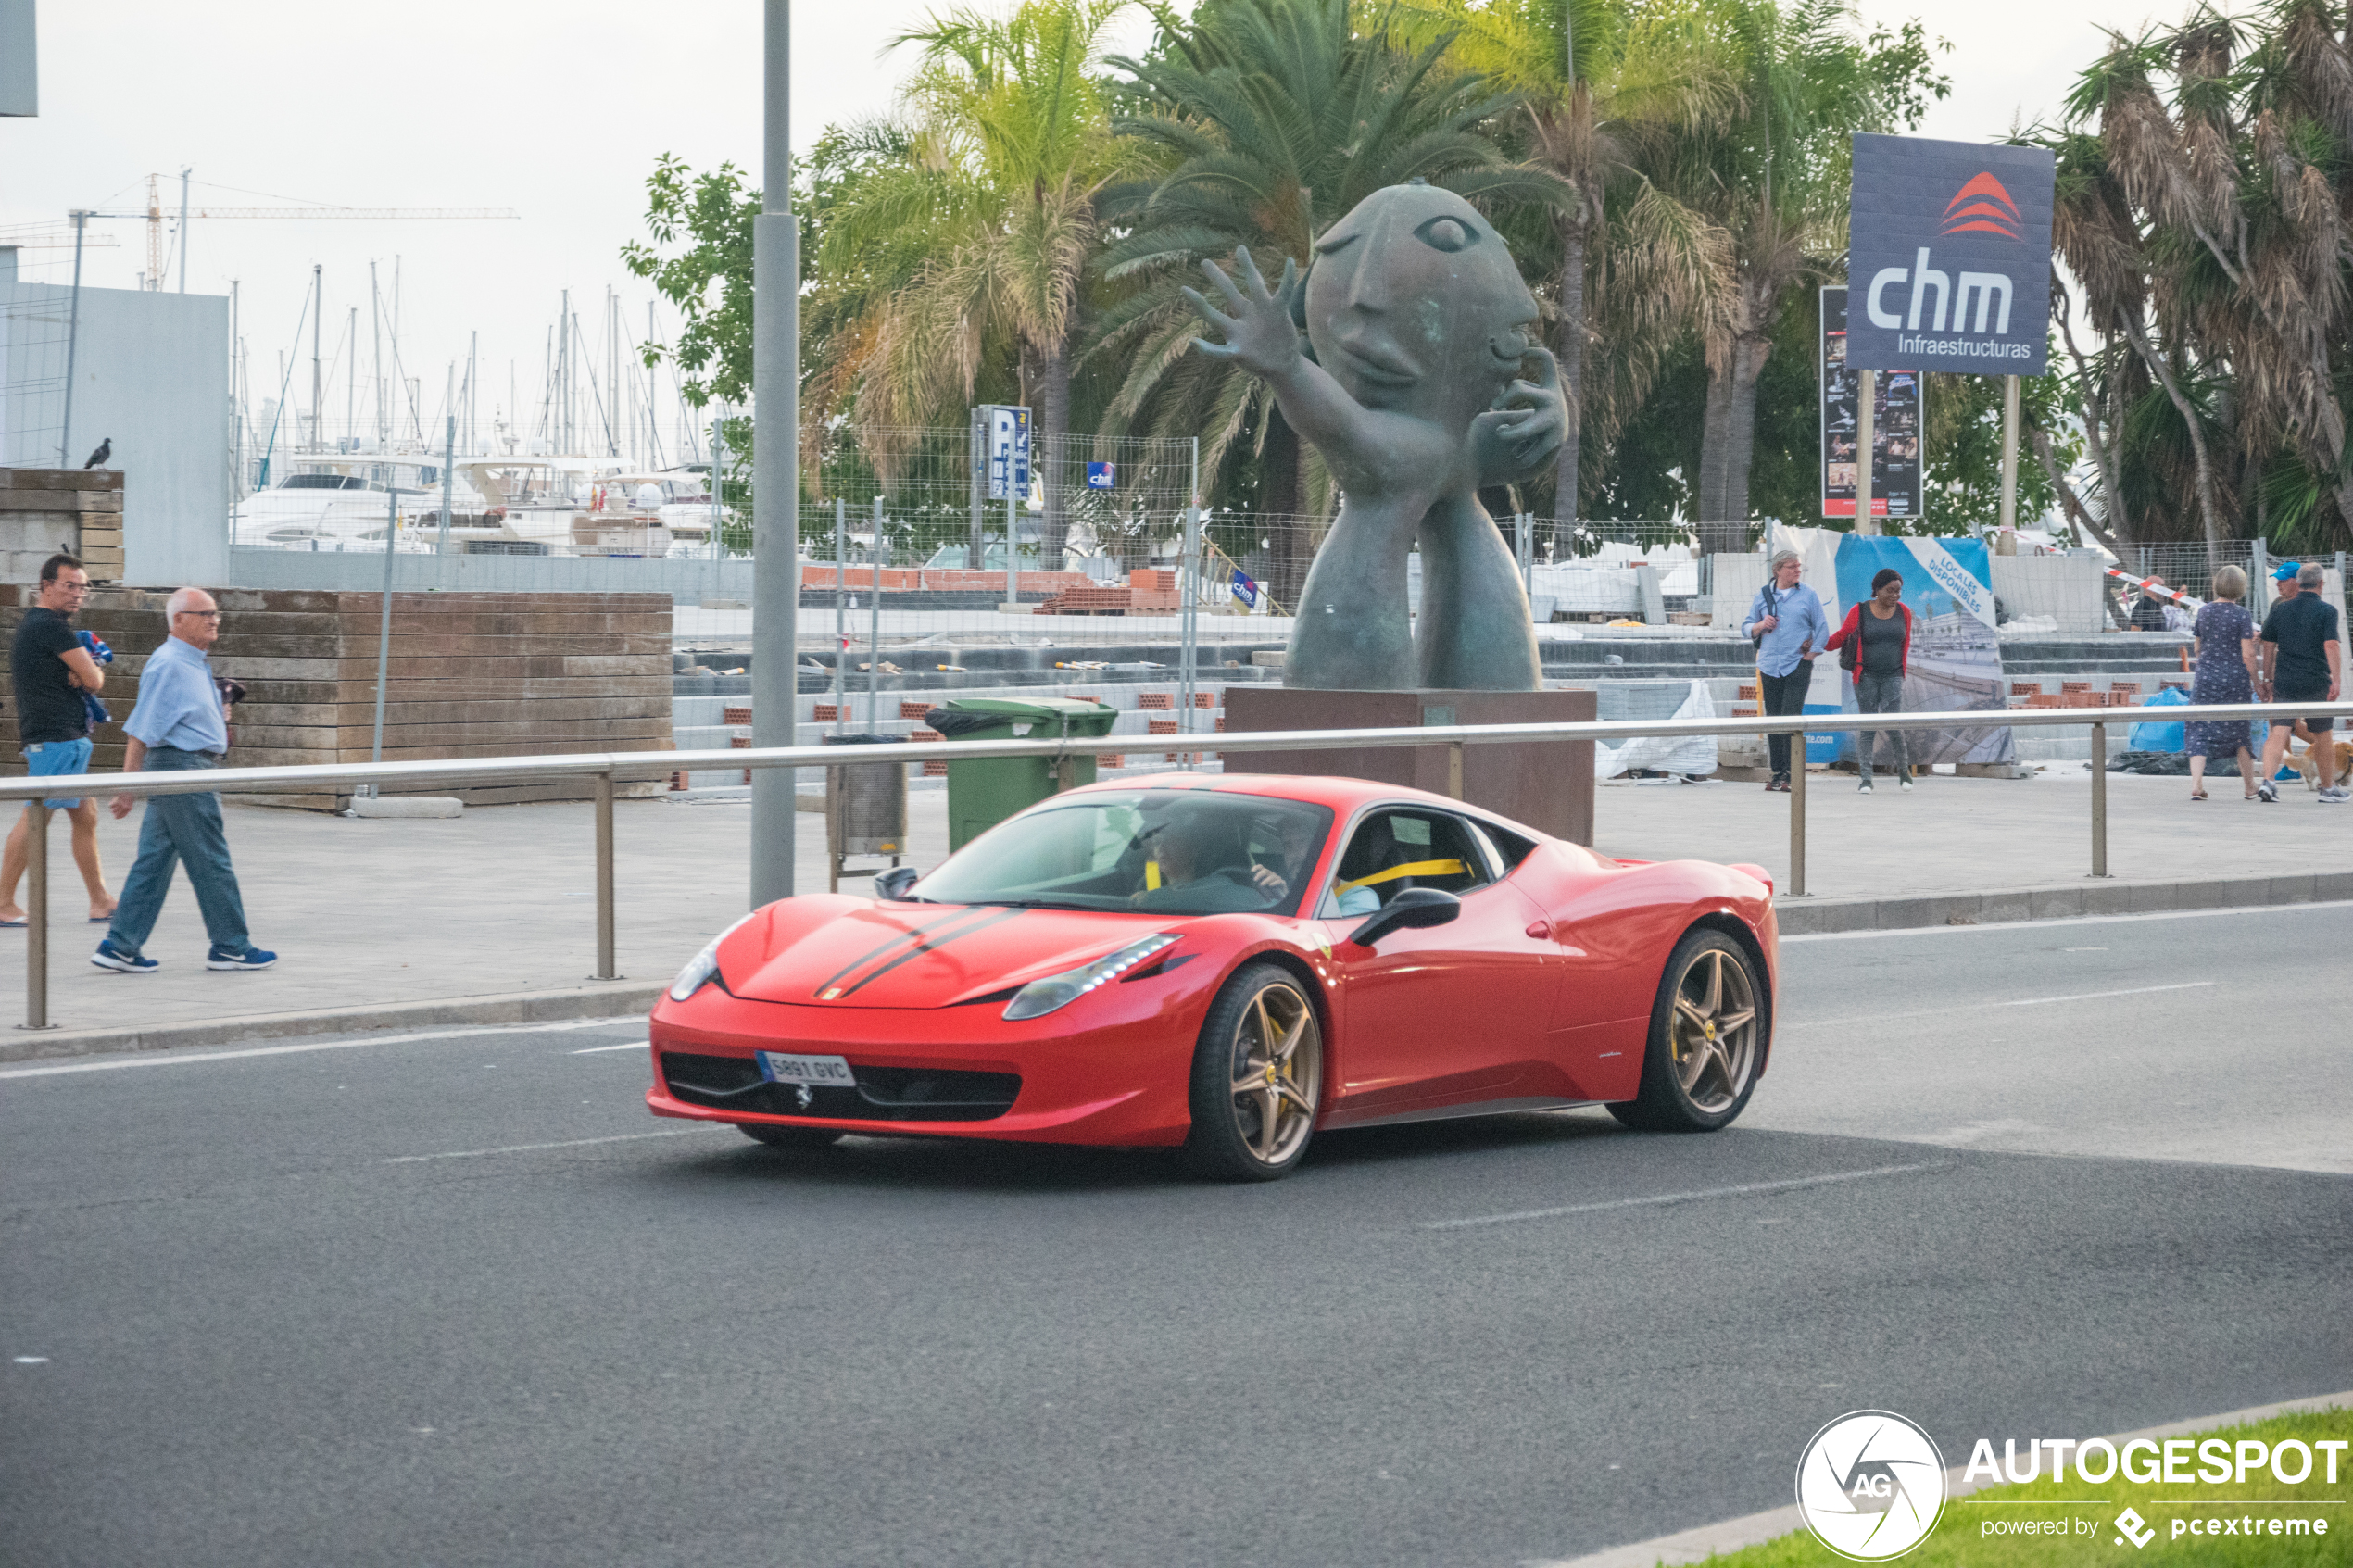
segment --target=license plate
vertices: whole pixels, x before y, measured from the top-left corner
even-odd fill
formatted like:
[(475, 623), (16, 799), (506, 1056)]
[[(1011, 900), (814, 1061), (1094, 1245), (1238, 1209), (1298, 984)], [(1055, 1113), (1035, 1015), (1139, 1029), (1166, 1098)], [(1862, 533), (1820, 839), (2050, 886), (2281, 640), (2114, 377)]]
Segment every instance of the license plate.
[(756, 1056), (763, 1077), (772, 1083), (851, 1087), (855, 1085), (854, 1074), (846, 1059), (836, 1056), (805, 1056), (762, 1051)]

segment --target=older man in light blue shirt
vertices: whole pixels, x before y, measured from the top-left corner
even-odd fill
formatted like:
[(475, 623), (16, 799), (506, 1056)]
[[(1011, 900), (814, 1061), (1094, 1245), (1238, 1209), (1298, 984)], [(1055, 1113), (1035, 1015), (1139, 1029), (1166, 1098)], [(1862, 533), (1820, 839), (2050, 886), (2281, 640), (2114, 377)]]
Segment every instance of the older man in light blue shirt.
[[(123, 973), (150, 973), (161, 966), (141, 951), (160, 912), (175, 863), (185, 862), (210, 942), (206, 967), (217, 971), (259, 970), (273, 964), (277, 954), (251, 946), (217, 794), (207, 792), (149, 797), (136, 855), (107, 935), (93, 955), (93, 965)], [(165, 608), (171, 634), (147, 659), (140, 672), (137, 702), (126, 722), (126, 772), (211, 769), (229, 748), (223, 706), (206, 653), (219, 635), (220, 611), (212, 597), (200, 589), (182, 588), (171, 596)], [(127, 817), (135, 797), (116, 796), (109, 808), (116, 819)]]
[[(1761, 707), (1766, 716), (1799, 715), (1811, 680), (1813, 657), (1826, 645), (1830, 633), (1826, 612), (1816, 592), (1800, 582), (1802, 563), (1796, 552), (1783, 549), (1771, 558), (1768, 583), (1757, 592), (1741, 629), (1756, 642)], [(1787, 791), (1790, 786), (1790, 736), (1776, 734), (1768, 737), (1770, 771), (1767, 790)]]

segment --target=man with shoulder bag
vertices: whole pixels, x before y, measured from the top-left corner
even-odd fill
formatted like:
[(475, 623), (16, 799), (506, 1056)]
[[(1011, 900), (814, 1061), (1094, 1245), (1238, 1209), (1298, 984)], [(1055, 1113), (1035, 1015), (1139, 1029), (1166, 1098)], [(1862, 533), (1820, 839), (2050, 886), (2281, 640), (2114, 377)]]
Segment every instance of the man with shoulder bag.
[[(1802, 563), (1796, 552), (1784, 549), (1772, 555), (1768, 583), (1758, 592), (1741, 628), (1756, 647), (1760, 704), (1764, 716), (1799, 716), (1811, 682), (1813, 659), (1828, 637), (1827, 615), (1818, 595), (1800, 582)], [(1791, 786), (1790, 735), (1776, 733), (1768, 738), (1770, 771), (1767, 790), (1787, 792)]]

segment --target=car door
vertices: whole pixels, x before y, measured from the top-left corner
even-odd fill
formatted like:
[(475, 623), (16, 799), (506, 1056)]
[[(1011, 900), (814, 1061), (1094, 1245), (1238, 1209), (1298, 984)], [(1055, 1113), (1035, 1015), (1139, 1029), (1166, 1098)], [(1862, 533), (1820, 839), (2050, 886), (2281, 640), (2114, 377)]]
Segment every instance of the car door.
[[(1333, 935), (1333, 960), (1340, 989), (1339, 1073), (1329, 1125), (1344, 1125), (1443, 1108), (1557, 1095), (1541, 1052), (1556, 989), (1557, 949), (1548, 934), (1536, 931), (1541, 913), (1517, 890), (1499, 881), (1488, 852), (1463, 817), (1437, 808), (1379, 807), (1355, 824), (1318, 910)], [(1439, 927), (1393, 930), (1370, 949), (1346, 938), (1370, 910), (1408, 886), (1436, 887), (1461, 899), (1460, 917)]]
[(1544, 1055), (1566, 1080), (1571, 1098), (1607, 1101), (1632, 1098), (1637, 1086), (1660, 967), (1680, 933), (1680, 909), (1661, 903), (1633, 870), (1577, 846), (1555, 842), (1535, 843), (1498, 834), (1503, 853), (1513, 864), (1508, 882), (1541, 909), (1560, 956)]

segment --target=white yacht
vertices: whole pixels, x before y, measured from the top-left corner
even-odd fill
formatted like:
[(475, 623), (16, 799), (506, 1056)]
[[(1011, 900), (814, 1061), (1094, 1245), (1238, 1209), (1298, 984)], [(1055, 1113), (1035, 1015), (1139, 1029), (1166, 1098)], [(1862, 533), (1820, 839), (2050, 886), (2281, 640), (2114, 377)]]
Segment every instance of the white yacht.
[[(285, 458), (285, 471), (275, 483), (243, 498), (232, 513), (232, 543), (239, 547), (381, 552), (389, 527), (402, 551), (432, 549), (434, 545), (419, 536), (427, 529), (426, 514), (437, 524), (442, 496), (441, 463), (422, 458), (330, 454)], [(484, 510), (484, 497), (460, 477), (453, 487), (451, 512), (460, 517)]]

